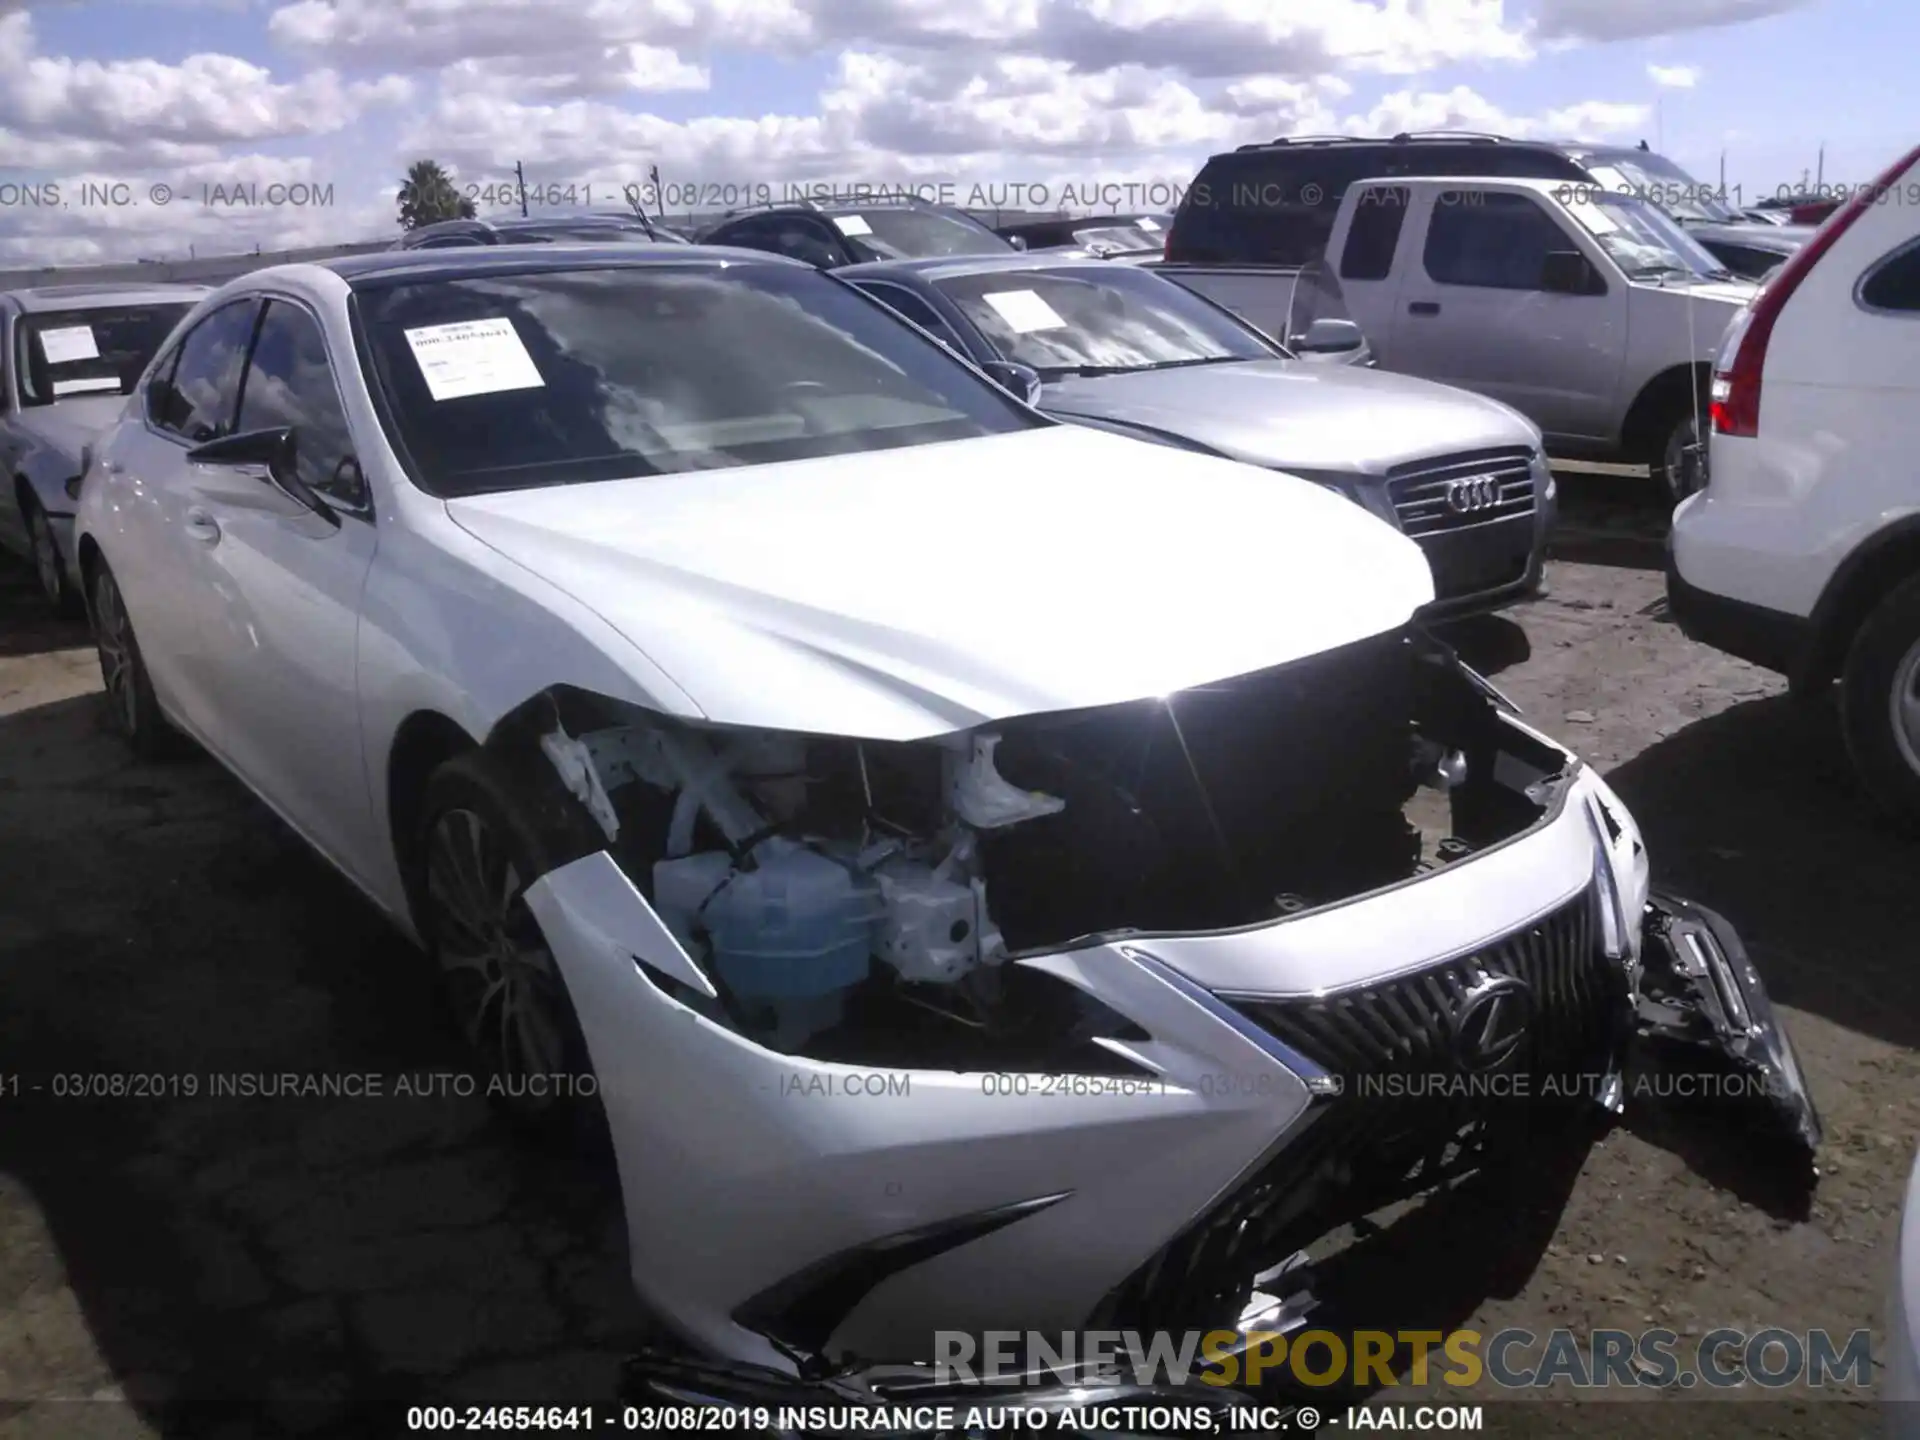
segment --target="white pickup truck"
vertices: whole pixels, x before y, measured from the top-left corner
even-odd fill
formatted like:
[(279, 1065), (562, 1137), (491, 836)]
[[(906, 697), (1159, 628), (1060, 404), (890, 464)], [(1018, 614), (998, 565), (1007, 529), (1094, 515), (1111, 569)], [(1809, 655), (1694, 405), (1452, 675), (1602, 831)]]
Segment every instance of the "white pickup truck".
[[(1712, 358), (1731, 319), (1753, 297), (1754, 285), (1734, 279), (1666, 214), (1637, 197), (1561, 180), (1399, 177), (1355, 182), (1345, 192), (1322, 262), (1382, 367), (1476, 391), (1509, 404), (1539, 425), (1553, 453), (1649, 464), (1678, 499), (1697, 489), (1705, 468), (1697, 418), (1705, 414)], [(1254, 297), (1215, 291), (1201, 267), (1174, 277), (1243, 313)], [(1292, 277), (1272, 276), (1267, 285), (1294, 287)]]

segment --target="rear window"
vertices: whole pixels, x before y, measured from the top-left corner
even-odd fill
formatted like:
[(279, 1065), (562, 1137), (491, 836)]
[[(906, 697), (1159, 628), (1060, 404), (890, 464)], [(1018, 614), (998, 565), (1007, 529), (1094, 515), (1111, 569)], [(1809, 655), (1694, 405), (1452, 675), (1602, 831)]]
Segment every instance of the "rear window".
[(1484, 143), (1382, 143), (1361, 145), (1283, 148), (1216, 156), (1206, 164), (1176, 215), (1167, 259), (1187, 263), (1307, 265), (1323, 258), (1341, 200), (1349, 186), (1361, 180), (1406, 175), (1476, 175), (1579, 179), (1584, 173), (1571, 159), (1537, 146)]
[(974, 438), (1046, 424), (927, 336), (819, 272), (782, 265), (709, 266), (651, 265), (554, 270), (378, 284), (358, 289), (355, 307), (380, 395), (383, 421), (421, 488), (440, 496), (724, 468)]
[(22, 405), (40, 406), (78, 395), (127, 395), (171, 331), (192, 307), (192, 303), (169, 303), (34, 313), (23, 316), (16, 326), (16, 361)]

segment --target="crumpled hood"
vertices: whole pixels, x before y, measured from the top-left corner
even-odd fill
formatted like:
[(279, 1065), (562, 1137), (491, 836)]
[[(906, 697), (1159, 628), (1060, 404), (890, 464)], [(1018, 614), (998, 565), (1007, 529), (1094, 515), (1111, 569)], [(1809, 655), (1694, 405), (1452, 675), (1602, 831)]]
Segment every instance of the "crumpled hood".
[(918, 739), (1016, 715), (1070, 710), (1159, 695), (1288, 662), (1398, 627), (1434, 597), (1430, 569), (1418, 546), (1347, 500), (1294, 477), (1068, 425), (990, 438), (818, 459), (455, 499), (445, 507), (458, 526), (599, 613), (717, 721), (884, 739)]
[(1277, 360), (1226, 363), (1055, 381), (1045, 385), (1039, 405), (1050, 413), (1137, 425), (1191, 439), (1234, 458), (1256, 464), (1313, 471), (1380, 473), (1395, 465), (1466, 451), (1541, 443), (1539, 432), (1529, 421), (1498, 401), (1405, 375), (1357, 367)]
[(13, 416), (12, 428), (48, 448), (58, 450), (77, 459), (82, 449), (118, 419), (127, 402), (126, 396), (110, 394), (73, 396), (61, 399), (48, 406), (24, 408)]

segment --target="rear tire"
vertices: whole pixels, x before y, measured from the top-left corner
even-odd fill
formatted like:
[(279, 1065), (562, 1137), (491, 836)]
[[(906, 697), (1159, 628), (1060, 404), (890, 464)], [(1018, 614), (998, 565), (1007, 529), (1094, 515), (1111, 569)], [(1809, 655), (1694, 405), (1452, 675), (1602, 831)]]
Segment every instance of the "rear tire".
[(1867, 617), (1849, 648), (1841, 680), (1840, 709), (1843, 734), (1852, 763), (1873, 804), (1905, 828), (1920, 829), (1920, 575), (1899, 584)]
[(507, 767), (484, 751), (473, 751), (445, 763), (429, 779), (417, 848), (416, 894), (420, 935), (440, 971), (442, 991), (457, 1027), (473, 1052), (490, 1100), (503, 1115), (532, 1138), (602, 1145), (607, 1125), (587, 1045), (557, 960), (525, 900), (526, 887), (565, 860), (516, 788)]
[(93, 626), (110, 724), (137, 758), (150, 761), (171, 758), (180, 752), (180, 737), (160, 710), (125, 601), (110, 570), (102, 559), (93, 581)]

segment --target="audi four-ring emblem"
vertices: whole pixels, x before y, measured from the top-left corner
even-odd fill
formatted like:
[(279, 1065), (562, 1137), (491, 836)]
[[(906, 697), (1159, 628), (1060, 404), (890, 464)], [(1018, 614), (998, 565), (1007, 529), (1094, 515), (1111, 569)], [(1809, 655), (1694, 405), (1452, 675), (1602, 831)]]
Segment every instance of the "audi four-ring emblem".
[(1448, 481), (1446, 498), (1449, 509), (1458, 514), (1469, 514), (1494, 508), (1500, 502), (1500, 483), (1496, 476), (1483, 474)]

